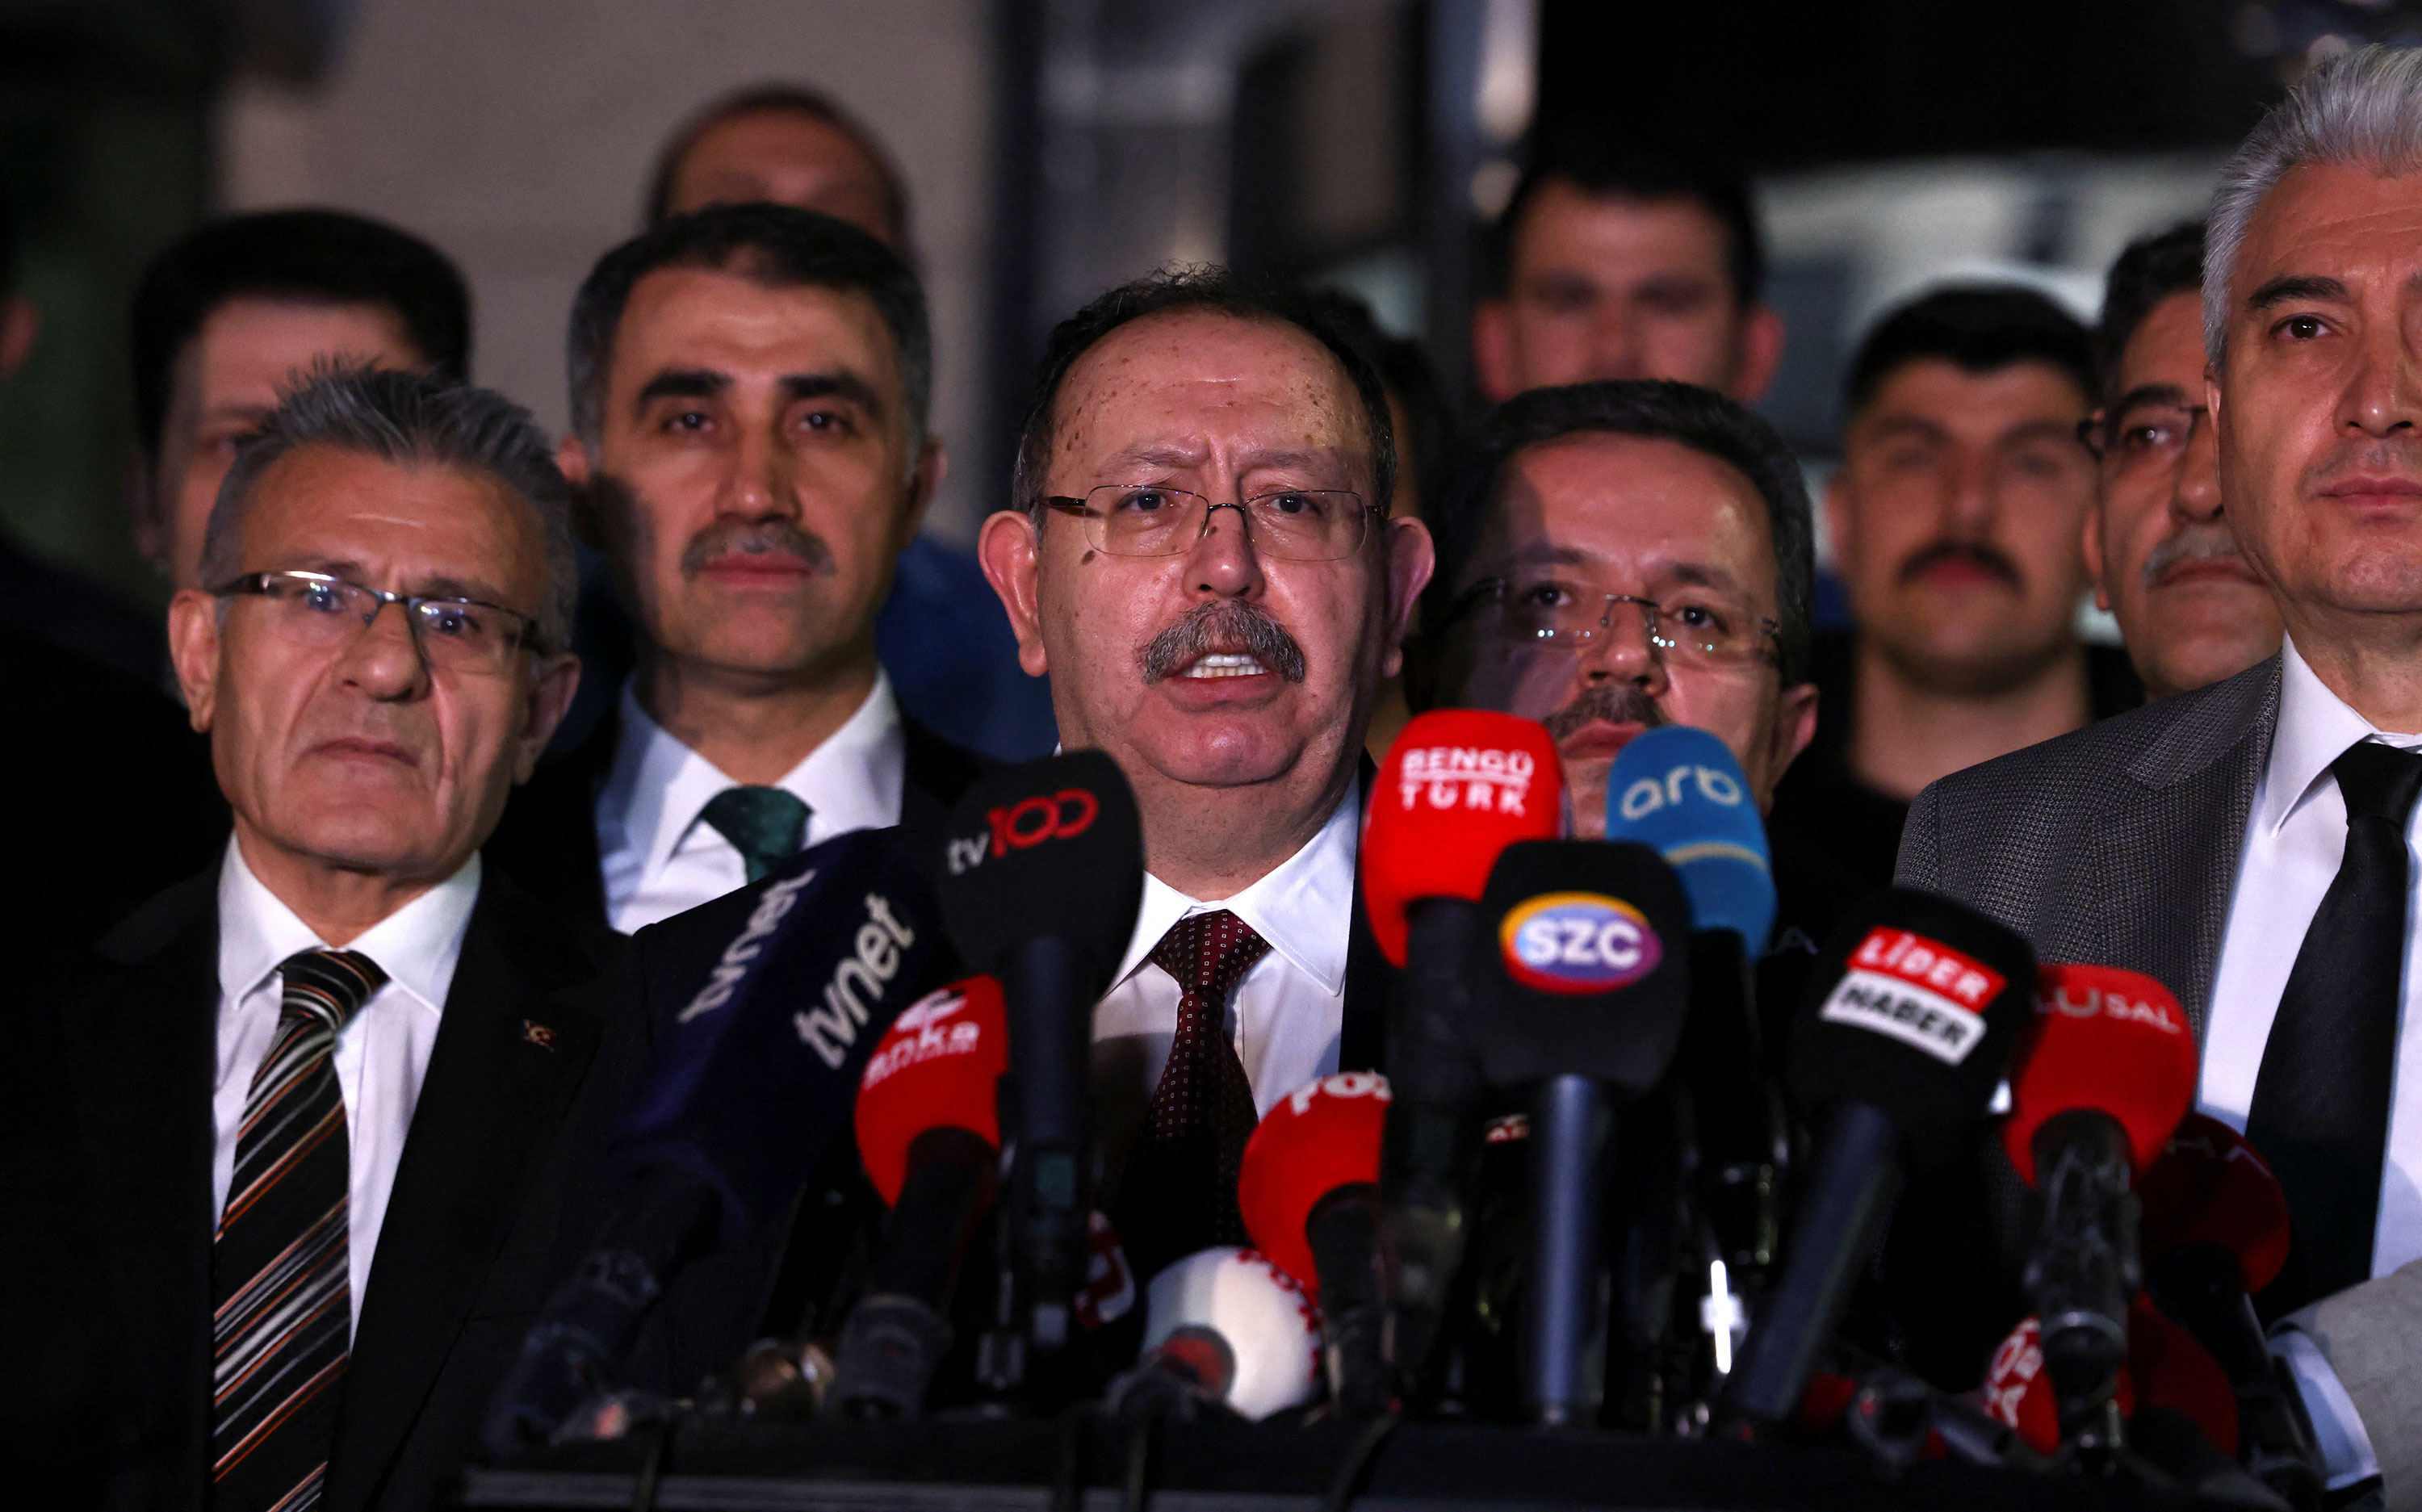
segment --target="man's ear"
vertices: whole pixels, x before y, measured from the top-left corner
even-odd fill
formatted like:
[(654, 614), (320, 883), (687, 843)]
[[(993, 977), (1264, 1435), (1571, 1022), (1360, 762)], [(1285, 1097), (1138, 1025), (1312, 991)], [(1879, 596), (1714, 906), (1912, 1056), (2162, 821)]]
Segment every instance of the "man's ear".
[(566, 653), (541, 660), (529, 699), (527, 722), (519, 740), (515, 759), (514, 783), (527, 782), (556, 731), (573, 705), (582, 668), (578, 656)]
[(199, 590), (189, 589), (176, 592), (167, 610), (167, 629), (171, 660), (194, 730), (207, 733), (212, 727), (220, 654), (219, 599)]
[(1516, 351), (1511, 305), (1503, 296), (1481, 300), (1474, 307), (1471, 319), (1471, 353), (1475, 383), (1490, 404), (1501, 403), (1521, 390), (1518, 357)]
[(1005, 609), (1018, 645), (1018, 658), (1022, 669), (1030, 676), (1043, 676), (1048, 673), (1047, 656), (1040, 626), (1038, 526), (1018, 511), (1000, 511), (988, 517), (980, 529), (977, 550), (980, 565)]
[(1758, 795), (1761, 812), (1770, 809), (1774, 788), (1794, 760), (1809, 746), (1817, 729), (1819, 690), (1814, 682), (1785, 686), (1782, 691), (1771, 731), (1770, 764), (1764, 789)]
[(1425, 525), (1414, 518), (1396, 518), (1385, 522), (1387, 532), (1387, 639), (1380, 670), (1383, 676), (1395, 676), (1403, 667), (1403, 643), (1409, 633), (1422, 591), (1429, 581), (1436, 565), (1434, 542)]
[(30, 300), (18, 295), (0, 299), (0, 383), (14, 375), (31, 354), (41, 324), (39, 310)]
[(910, 507), (902, 539), (904, 543), (914, 539), (932, 502), (948, 475), (949, 462), (946, 444), (940, 437), (928, 435), (922, 443), (912, 473)]
[(150, 460), (138, 446), (128, 450), (122, 474), (122, 493), (128, 514), (130, 530), (138, 553), (166, 578), (173, 576), (167, 542), (166, 507), (158, 490), (156, 469), (150, 465)]
[(1740, 339), (1740, 351), (1730, 396), (1743, 405), (1753, 405), (1763, 396), (1779, 370), (1785, 349), (1786, 333), (1782, 316), (1770, 307), (1761, 303), (1752, 307), (1745, 320)]
[(573, 494), (572, 516), (575, 532), (583, 543), (600, 550), (606, 549), (606, 531), (594, 501), (591, 465), (587, 447), (575, 434), (567, 434), (558, 443), (555, 455), (558, 466), (571, 486)]
[(1826, 482), (1823, 502), (1832, 555), (1837, 571), (1848, 576), (1847, 566), (1856, 559), (1855, 528), (1845, 464), (1831, 474)]
[(2097, 498), (2086, 511), (2084, 521), (2081, 543), (2084, 565), (2095, 586), (2095, 601), (2098, 607), (2105, 611), (2112, 609), (2111, 597), (2105, 585), (2104, 571), (2103, 500)]

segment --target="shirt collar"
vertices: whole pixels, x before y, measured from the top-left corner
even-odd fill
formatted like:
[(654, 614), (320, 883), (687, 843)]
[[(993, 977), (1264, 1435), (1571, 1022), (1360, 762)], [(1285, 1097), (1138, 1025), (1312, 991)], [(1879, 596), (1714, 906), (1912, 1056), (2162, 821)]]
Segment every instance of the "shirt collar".
[[(476, 851), (454, 874), (404, 905), (343, 948), (368, 955), (393, 983), (432, 1014), (442, 1014), (480, 885), (481, 862)], [(220, 984), (223, 1000), (232, 1004), (264, 986), (289, 957), (304, 950), (331, 948), (250, 870), (236, 841), (229, 839), (217, 888), (220, 926)]]
[(2283, 638), (2281, 704), (2259, 806), (2259, 821), (2270, 832), (2276, 833), (2329, 773), (2332, 764), (2351, 746), (2375, 735), (2399, 747), (2411, 743), (2412, 737), (2384, 734), (2335, 694), (2302, 657), (2290, 638)]
[(1321, 829), (1294, 855), (1246, 889), (1228, 899), (1206, 903), (1185, 895), (1147, 872), (1135, 931), (1116, 980), (1124, 982), (1139, 969), (1170, 928), (1189, 915), (1224, 909), (1234, 913), (1300, 972), (1332, 994), (1343, 992), (1357, 872), (1360, 808), (1359, 780), (1336, 808)]

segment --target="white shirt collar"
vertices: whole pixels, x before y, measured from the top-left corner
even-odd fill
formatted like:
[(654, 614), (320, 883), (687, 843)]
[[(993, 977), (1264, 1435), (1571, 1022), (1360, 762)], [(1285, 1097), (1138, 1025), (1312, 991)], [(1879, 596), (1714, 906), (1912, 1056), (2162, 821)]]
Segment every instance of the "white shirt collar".
[(1169, 929), (1192, 914), (1226, 909), (1235, 914), (1296, 969), (1331, 993), (1343, 992), (1356, 878), (1360, 810), (1359, 780), (1341, 801), (1322, 828), (1293, 856), (1236, 895), (1214, 903), (1191, 899), (1147, 872), (1136, 928), (1116, 980), (1123, 983), (1138, 969)]
[[(606, 849), (645, 849), (640, 876), (658, 875), (713, 798), (738, 783), (649, 717), (635, 695), (635, 679), (625, 682), (620, 701), (621, 732), (598, 810), (603, 817), (620, 819), (621, 837), (606, 836)], [(806, 844), (857, 828), (886, 827), (899, 823), (904, 771), (902, 718), (887, 674), (879, 669), (870, 693), (849, 718), (776, 784), (801, 799), (811, 811)]]
[[(481, 862), (476, 852), (453, 875), (404, 905), (343, 948), (366, 954), (386, 973), (390, 981), (432, 1014), (442, 1014), (480, 885)], [(249, 869), (232, 837), (224, 857), (217, 892), (220, 925), (220, 984), (223, 1000), (232, 1005), (264, 985), (289, 957), (307, 949), (330, 948)]]
[(2283, 638), (2281, 703), (2271, 755), (2259, 801), (2258, 821), (2274, 835), (2325, 780), (2333, 763), (2351, 746), (2372, 737), (2404, 749), (2416, 746), (2417, 736), (2382, 732), (2336, 695), (2301, 656), (2290, 638)]

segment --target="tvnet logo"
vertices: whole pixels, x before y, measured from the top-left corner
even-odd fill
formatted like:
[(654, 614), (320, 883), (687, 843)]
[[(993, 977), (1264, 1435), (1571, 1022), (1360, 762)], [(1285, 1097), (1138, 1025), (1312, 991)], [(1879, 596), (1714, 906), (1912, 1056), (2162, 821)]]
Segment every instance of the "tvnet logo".
[(1087, 790), (1073, 788), (1051, 795), (1035, 795), (1012, 805), (993, 809), (987, 813), (988, 830), (978, 836), (951, 838), (947, 843), (947, 863), (952, 875), (964, 874), (990, 858), (1005, 856), (1011, 849), (1028, 849), (1056, 838), (1073, 838), (1087, 831), (1099, 815), (1099, 801)]
[(1432, 747), (1407, 750), (1395, 776), (1402, 806), (1408, 811), (1423, 805), (1439, 811), (1464, 810), (1518, 815), (1525, 813), (1524, 804), (1535, 769), (1535, 758), (1528, 750), (1454, 747)]

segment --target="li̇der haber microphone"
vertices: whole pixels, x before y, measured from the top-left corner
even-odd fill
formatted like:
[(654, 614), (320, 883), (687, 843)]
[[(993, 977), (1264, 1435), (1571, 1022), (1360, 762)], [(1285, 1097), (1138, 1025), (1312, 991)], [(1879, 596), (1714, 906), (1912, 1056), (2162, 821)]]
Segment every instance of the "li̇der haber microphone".
[(1348, 1071), (1321, 1079), (1281, 1099), (1261, 1121), (1244, 1150), (1239, 1175), (1238, 1205), (1248, 1235), (1270, 1262), (1295, 1280), (1320, 1307), (1324, 1368), (1339, 1414), (1354, 1421), (1374, 1417), (1396, 1405), (1395, 1385), (1382, 1348), (1387, 1312), (1378, 1237), (1378, 1179), (1390, 1087), (1384, 1076)]

